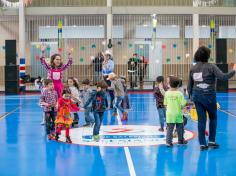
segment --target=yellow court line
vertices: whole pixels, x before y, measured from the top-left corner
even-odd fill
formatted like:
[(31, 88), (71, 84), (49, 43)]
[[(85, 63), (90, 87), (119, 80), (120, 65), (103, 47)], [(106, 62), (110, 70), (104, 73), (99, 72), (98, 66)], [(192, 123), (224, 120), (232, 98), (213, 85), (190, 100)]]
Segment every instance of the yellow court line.
[(16, 111), (16, 110), (20, 108), (20, 106), (17, 106), (17, 107), (12, 110), (12, 111), (4, 113), (4, 114), (0, 116), (0, 120), (2, 120), (7, 116), (11, 114)]

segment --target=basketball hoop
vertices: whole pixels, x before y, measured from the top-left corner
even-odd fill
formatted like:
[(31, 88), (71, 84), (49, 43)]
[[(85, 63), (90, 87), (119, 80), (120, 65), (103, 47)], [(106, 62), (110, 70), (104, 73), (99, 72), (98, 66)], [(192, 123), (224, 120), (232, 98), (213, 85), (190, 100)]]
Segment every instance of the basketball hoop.
[[(1, 2), (5, 8), (19, 8), (20, 4), (20, 0), (19, 2), (11, 2), (7, 0), (1, 0)], [(28, 6), (28, 5), (32, 4), (32, 0), (23, 0), (24, 6)]]
[(193, 0), (193, 6), (196, 7), (207, 7), (216, 5), (217, 1), (218, 0)]

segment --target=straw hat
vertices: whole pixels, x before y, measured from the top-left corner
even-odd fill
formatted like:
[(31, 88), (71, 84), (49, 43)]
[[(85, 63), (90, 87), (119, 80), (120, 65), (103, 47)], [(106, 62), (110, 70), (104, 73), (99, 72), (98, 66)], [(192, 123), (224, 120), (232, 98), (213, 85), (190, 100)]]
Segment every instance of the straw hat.
[(112, 72), (112, 73), (109, 74), (107, 80), (110, 80), (115, 78), (116, 76), (116, 74)]

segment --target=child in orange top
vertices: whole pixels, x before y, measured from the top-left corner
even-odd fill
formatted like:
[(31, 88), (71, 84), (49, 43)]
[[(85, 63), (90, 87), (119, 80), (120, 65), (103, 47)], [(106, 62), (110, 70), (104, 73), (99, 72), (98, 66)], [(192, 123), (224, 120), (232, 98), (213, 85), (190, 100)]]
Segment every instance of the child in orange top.
[(73, 120), (70, 113), (73, 112), (81, 110), (74, 104), (72, 100), (72, 96), (70, 90), (68, 89), (64, 89), (62, 93), (62, 97), (58, 99), (58, 114), (55, 121), (56, 129), (56, 133), (55, 140), (58, 140), (62, 129), (65, 128), (66, 132), (66, 142), (71, 143), (70, 134), (69, 136), (69, 131), (73, 122)]

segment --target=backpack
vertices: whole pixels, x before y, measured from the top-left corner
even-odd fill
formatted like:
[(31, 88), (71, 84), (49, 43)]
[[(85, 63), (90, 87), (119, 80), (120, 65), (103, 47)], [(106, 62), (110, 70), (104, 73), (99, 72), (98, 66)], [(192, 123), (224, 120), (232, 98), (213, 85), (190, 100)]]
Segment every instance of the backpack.
[(107, 102), (106, 97), (104, 92), (102, 93), (103, 92), (98, 92), (98, 94), (97, 92), (94, 100), (93, 103), (93, 110), (99, 112), (104, 112), (106, 110), (107, 106)]

